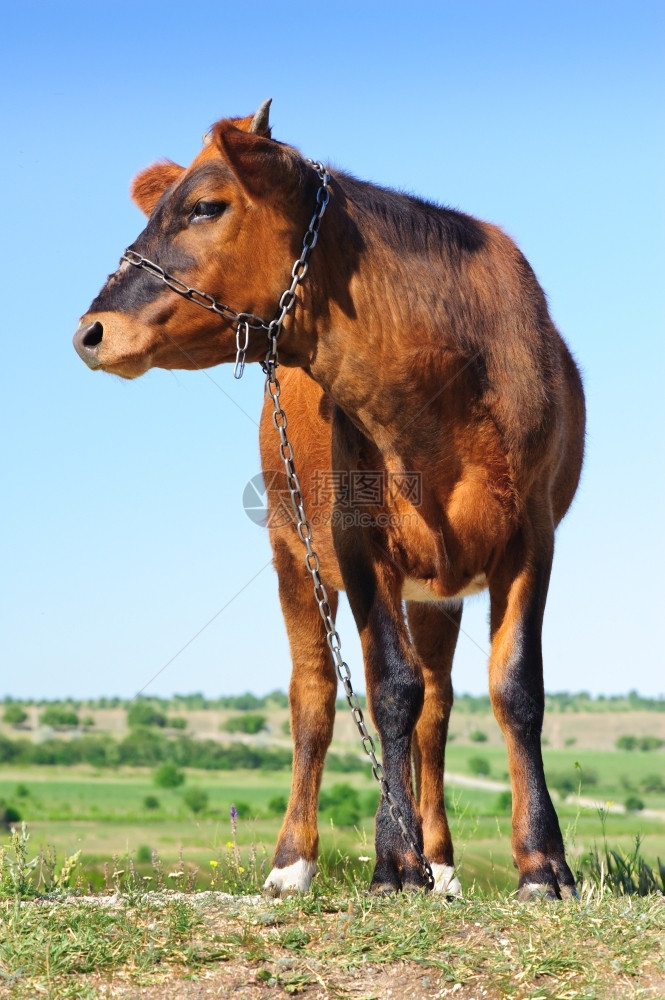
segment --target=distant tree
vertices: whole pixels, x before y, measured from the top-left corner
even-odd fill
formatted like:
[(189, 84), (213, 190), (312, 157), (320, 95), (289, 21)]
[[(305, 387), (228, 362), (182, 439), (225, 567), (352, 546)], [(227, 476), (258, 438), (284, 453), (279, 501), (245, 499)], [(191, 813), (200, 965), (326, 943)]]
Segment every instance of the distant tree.
[(8, 804), (2, 799), (0, 799), (0, 827), (8, 829), (14, 824), (21, 822), (21, 816), (18, 810), (13, 806)]
[(248, 734), (256, 734), (266, 728), (266, 717), (259, 713), (247, 713), (242, 715), (230, 717), (220, 728), (228, 732), (240, 732)]
[(618, 737), (615, 744), (617, 749), (621, 750), (634, 751), (638, 745), (638, 739), (632, 735), (625, 734), (619, 737)]
[(503, 790), (498, 796), (495, 803), (495, 811), (500, 814), (511, 814), (512, 810), (512, 792), (509, 790)]
[(39, 717), (40, 725), (56, 728), (74, 728), (78, 726), (79, 722), (79, 718), (77, 713), (73, 708), (56, 704), (51, 704), (46, 707)]
[(255, 811), (250, 804), (244, 801), (236, 801), (235, 808), (238, 819), (248, 819), (254, 815)]
[(625, 800), (624, 804), (627, 811), (632, 812), (637, 812), (644, 809), (644, 803), (637, 795), (630, 795)]
[(197, 813), (203, 812), (207, 808), (209, 799), (208, 793), (200, 787), (195, 786), (190, 788), (184, 793), (183, 798), (185, 803), (192, 812)]
[(289, 704), (289, 700), (287, 694), (281, 690), (277, 689), (265, 696), (264, 702), (272, 705), (277, 708), (287, 708)]
[(477, 729), (469, 733), (469, 739), (474, 742), (480, 743), (488, 740), (486, 733), (481, 730)]
[(166, 761), (156, 768), (153, 775), (153, 779), (156, 785), (161, 788), (170, 789), (178, 787), (184, 783), (186, 777), (183, 773), (173, 761)]
[(353, 826), (359, 823), (362, 810), (358, 791), (349, 784), (344, 783), (334, 785), (328, 790), (321, 792), (319, 802), (319, 811), (323, 813), (326, 818), (331, 819), (336, 826)]
[(155, 796), (150, 794), (145, 797), (143, 801), (144, 807), (149, 810), (155, 810), (159, 808), (160, 804), (159, 799)]
[(639, 739), (639, 749), (642, 751), (651, 751), (660, 749), (664, 743), (662, 739), (652, 736), (646, 736)]
[(145, 727), (164, 727), (167, 722), (166, 716), (147, 701), (136, 701), (129, 708), (127, 714), (127, 723), (130, 728)]
[(480, 756), (475, 756), (468, 759), (468, 766), (471, 773), (477, 776), (486, 776), (490, 774), (491, 768), (490, 762), (487, 758)]
[(278, 795), (271, 798), (268, 802), (267, 807), (270, 812), (277, 815), (282, 815), (286, 810), (288, 803), (285, 795)]
[(665, 794), (665, 777), (660, 774), (649, 774), (641, 781), (640, 786), (641, 790), (645, 793), (660, 794)]
[(11, 725), (17, 726), (25, 722), (28, 717), (28, 714), (20, 704), (15, 702), (7, 704), (3, 717), (5, 722)]

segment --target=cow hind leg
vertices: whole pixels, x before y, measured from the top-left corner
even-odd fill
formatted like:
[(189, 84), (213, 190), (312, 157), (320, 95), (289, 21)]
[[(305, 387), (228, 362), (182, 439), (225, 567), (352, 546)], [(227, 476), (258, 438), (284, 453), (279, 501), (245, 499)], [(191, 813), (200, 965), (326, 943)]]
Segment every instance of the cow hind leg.
[(518, 897), (524, 901), (537, 896), (552, 899), (577, 897), (574, 878), (566, 862), (563, 841), (557, 817), (546, 786), (541, 749), (541, 734), (544, 710), (544, 693), (541, 639), (542, 620), (551, 564), (553, 539), (547, 539), (537, 552), (521, 549), (507, 556), (490, 581), (491, 627), (490, 693), (495, 715), (501, 727), (506, 741), (513, 799), (513, 858), (519, 873)]
[(434, 891), (450, 896), (461, 896), (462, 888), (455, 871), (452, 840), (446, 814), (444, 795), (444, 762), (449, 720), (453, 699), (451, 676), (452, 664), (462, 613), (462, 601), (455, 604), (443, 605), (427, 602), (407, 604), (407, 618), (412, 638), (421, 663), (425, 685), (423, 708), (416, 726), (413, 752), (417, 799), (422, 819), (424, 852), (431, 865), (435, 881)]
[[(302, 561), (295, 558), (284, 540), (273, 540), (281, 604), (289, 640), (293, 666), (290, 687), (291, 726), (294, 749), (292, 784), (288, 806), (279, 835), (271, 871), (263, 888), (268, 895), (275, 895), (308, 890), (316, 868), (318, 849), (317, 807), (325, 756), (332, 738), (337, 684), (323, 624), (312, 590), (311, 578)], [(337, 607), (337, 591), (327, 590), (333, 617)]]

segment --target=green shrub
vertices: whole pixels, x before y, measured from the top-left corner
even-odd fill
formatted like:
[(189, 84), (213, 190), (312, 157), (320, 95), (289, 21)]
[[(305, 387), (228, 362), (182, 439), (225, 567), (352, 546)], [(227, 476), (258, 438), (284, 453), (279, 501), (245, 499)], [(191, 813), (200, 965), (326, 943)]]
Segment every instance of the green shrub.
[(255, 813), (255, 811), (250, 804), (244, 801), (239, 801), (234, 804), (238, 819), (250, 819)]
[(3, 718), (6, 723), (13, 725), (20, 725), (28, 718), (28, 714), (20, 704), (16, 703), (9, 703), (6, 707), (4, 713)]
[(158, 766), (153, 775), (154, 783), (159, 787), (167, 789), (171, 789), (181, 786), (185, 780), (185, 776), (183, 773), (173, 761), (166, 761)]
[(363, 816), (370, 817), (375, 815), (378, 809), (379, 803), (381, 796), (379, 789), (377, 788), (366, 793), (361, 800), (361, 811)]
[(139, 700), (133, 703), (128, 710), (127, 715), (127, 723), (130, 728), (143, 727), (164, 727), (167, 722), (166, 715), (146, 701)]
[(201, 788), (196, 786), (188, 789), (183, 796), (183, 800), (190, 810), (195, 813), (199, 813), (205, 811), (208, 806), (209, 797), (207, 792)]
[(355, 753), (348, 753), (342, 754), (328, 753), (326, 757), (326, 768), (331, 771), (347, 773), (352, 772), (363, 771), (368, 769), (368, 760)]
[(474, 742), (480, 743), (488, 740), (486, 733), (478, 729), (476, 729), (469, 734), (469, 739)]
[(287, 736), (291, 736), (291, 727), (290, 720), (286, 719), (288, 720), (283, 721), (280, 728), (283, 734)]
[(137, 848), (136, 855), (136, 863), (149, 863), (152, 858), (152, 852), (150, 847), (146, 845), (141, 845)]
[(486, 758), (479, 756), (469, 757), (468, 764), (469, 769), (473, 775), (480, 776), (486, 776), (490, 774), (491, 768), (490, 761)]
[(160, 804), (159, 800), (155, 795), (150, 794), (144, 797), (143, 803), (144, 807), (149, 810), (155, 810), (159, 808)]
[(11, 824), (21, 823), (21, 814), (16, 808), (0, 799), (0, 826), (3, 826), (8, 829)]
[(622, 750), (632, 751), (636, 749), (638, 745), (638, 739), (634, 736), (625, 734), (617, 738), (615, 745), (617, 749)]
[(40, 714), (39, 719), (41, 725), (56, 728), (74, 728), (78, 726), (79, 722), (79, 718), (77, 713), (74, 709), (59, 705), (54, 704), (47, 706), (45, 710)]
[(240, 732), (248, 734), (257, 734), (266, 728), (266, 717), (260, 714), (247, 712), (246, 714), (231, 717), (220, 727), (228, 732)]
[(187, 722), (186, 718), (182, 717), (174, 717), (167, 720), (167, 724), (170, 728), (180, 730), (185, 730), (187, 727)]
[(494, 811), (499, 814), (505, 814), (510, 815), (512, 812), (512, 792), (509, 790), (503, 790), (498, 796), (495, 803)]
[(270, 799), (267, 805), (268, 809), (272, 814), (281, 815), (286, 811), (288, 803), (285, 795), (276, 795)]
[(640, 783), (640, 788), (644, 793), (661, 794), (665, 794), (665, 778), (659, 774), (648, 774)]
[(644, 803), (637, 795), (630, 795), (625, 799), (624, 804), (627, 811), (632, 812), (637, 812), (644, 809)]
[(319, 811), (323, 813), (325, 818), (332, 821), (337, 826), (354, 826), (359, 823), (361, 816), (361, 808), (359, 792), (347, 783), (333, 785), (329, 790), (321, 792), (319, 800)]
[(664, 743), (662, 739), (652, 736), (644, 736), (639, 741), (639, 749), (646, 752), (660, 749)]

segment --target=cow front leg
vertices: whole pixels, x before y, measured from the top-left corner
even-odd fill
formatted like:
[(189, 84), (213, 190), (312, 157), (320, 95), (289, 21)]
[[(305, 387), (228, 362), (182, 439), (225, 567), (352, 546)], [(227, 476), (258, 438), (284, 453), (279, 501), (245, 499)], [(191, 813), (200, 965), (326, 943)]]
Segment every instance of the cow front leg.
[(422, 666), (425, 687), (423, 708), (416, 726), (413, 751), (417, 801), (422, 819), (424, 851), (431, 865), (435, 881), (434, 891), (451, 896), (460, 896), (463, 890), (455, 872), (452, 840), (446, 814), (444, 795), (444, 775), (445, 753), (450, 714), (453, 702), (451, 675), (452, 665), (462, 614), (462, 602), (445, 606), (427, 602), (406, 604), (409, 628)]
[[(414, 727), (422, 707), (424, 686), (420, 664), (410, 641), (401, 604), (402, 579), (394, 567), (373, 556), (368, 532), (364, 529), (334, 527), (335, 544), (349, 601), (360, 635), (362, 645), (369, 710), (380, 739), (383, 769), (389, 789), (418, 848), (422, 852), (422, 827), (412, 788), (411, 759)], [(407, 846), (383, 796), (376, 817), (376, 862), (371, 885), (372, 891), (382, 893), (426, 885), (415, 852)]]
[[(289, 640), (293, 666), (290, 687), (291, 730), (294, 747), (292, 782), (288, 806), (278, 840), (271, 871), (264, 885), (265, 892), (272, 895), (308, 890), (316, 868), (318, 849), (317, 809), (319, 792), (326, 753), (332, 738), (337, 684), (323, 624), (314, 596), (311, 578), (304, 565), (304, 560), (295, 558), (285, 541), (273, 538), (274, 560), (278, 575), (280, 600)], [(337, 607), (337, 592), (328, 588), (328, 598), (334, 617)]]
[(549, 579), (554, 539), (549, 539), (535, 552), (521, 546), (508, 555), (490, 580), (491, 628), (490, 693), (494, 712), (506, 740), (512, 788), (513, 859), (519, 873), (519, 898), (525, 900), (538, 896), (549, 898), (570, 898), (577, 895), (573, 876), (566, 862), (563, 841), (556, 813), (546, 786), (541, 749), (541, 734), (544, 711), (544, 691), (541, 635), (543, 614)]

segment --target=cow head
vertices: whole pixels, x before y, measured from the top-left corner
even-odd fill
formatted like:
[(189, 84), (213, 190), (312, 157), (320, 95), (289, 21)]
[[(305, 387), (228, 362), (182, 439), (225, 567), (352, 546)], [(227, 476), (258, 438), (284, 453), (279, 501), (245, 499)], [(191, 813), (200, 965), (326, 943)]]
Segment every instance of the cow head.
[[(300, 250), (314, 200), (317, 178), (295, 150), (271, 140), (267, 101), (254, 116), (221, 120), (205, 136), (203, 148), (187, 169), (169, 161), (147, 167), (134, 179), (131, 190), (133, 200), (149, 217), (149, 223), (129, 249), (152, 261), (188, 285), (200, 289), (234, 309), (272, 319), (282, 290), (290, 284), (289, 271)], [(173, 292), (157, 277), (122, 260), (82, 318), (74, 338), (75, 348), (87, 365), (132, 379), (152, 367), (198, 369), (235, 359), (235, 331), (232, 323)], [(266, 353), (266, 335), (257, 329), (251, 333), (247, 361), (261, 359)]]

